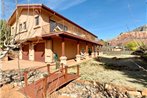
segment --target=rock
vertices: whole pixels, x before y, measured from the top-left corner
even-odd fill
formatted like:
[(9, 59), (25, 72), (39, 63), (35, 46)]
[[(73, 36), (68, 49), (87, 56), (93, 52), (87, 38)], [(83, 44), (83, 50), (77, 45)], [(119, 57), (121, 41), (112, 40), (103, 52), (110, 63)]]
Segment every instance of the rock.
[(5, 78), (5, 82), (8, 83), (12, 82), (11, 81), (11, 79), (9, 78)]
[(2, 90), (9, 90), (15, 87), (13, 86), (15, 85), (9, 84), (5, 85), (2, 87)]
[(17, 82), (14, 82), (13, 84), (15, 87), (18, 86)]
[(71, 98), (71, 97), (63, 95), (60, 95), (56, 98)]
[(142, 96), (146, 96), (147, 98), (147, 89), (144, 89), (142, 92)]
[(2, 98), (26, 98), (23, 94), (17, 91), (7, 91), (6, 94), (2, 95)]
[(90, 90), (91, 87), (88, 85), (87, 85), (84, 87), (88, 90)]
[(111, 90), (112, 88), (112, 86), (108, 84), (105, 84), (105, 89)]
[(137, 97), (141, 98), (141, 96), (142, 96), (140, 92), (136, 91), (127, 91), (127, 95), (131, 98), (136, 98)]

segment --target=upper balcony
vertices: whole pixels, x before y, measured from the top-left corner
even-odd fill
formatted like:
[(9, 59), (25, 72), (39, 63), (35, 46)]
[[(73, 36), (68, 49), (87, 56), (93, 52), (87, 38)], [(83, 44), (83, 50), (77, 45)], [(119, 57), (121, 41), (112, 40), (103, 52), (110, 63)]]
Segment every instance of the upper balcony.
[(63, 32), (67, 32), (74, 35), (81, 37), (85, 39), (91, 40), (95, 41), (97, 39), (88, 33), (75, 26), (68, 26), (68, 27), (61, 24), (59, 25), (53, 26), (55, 25), (52, 26), (49, 24), (46, 25), (43, 25), (42, 28), (42, 35), (45, 34), (54, 33)]

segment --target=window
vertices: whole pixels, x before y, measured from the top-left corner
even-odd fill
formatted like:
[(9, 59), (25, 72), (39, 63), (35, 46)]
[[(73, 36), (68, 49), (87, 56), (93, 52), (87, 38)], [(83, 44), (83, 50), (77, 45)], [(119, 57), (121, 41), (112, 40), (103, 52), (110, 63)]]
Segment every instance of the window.
[(67, 31), (68, 29), (68, 27), (63, 25), (64, 24), (58, 23), (57, 24), (54, 20), (50, 20), (50, 32), (54, 32), (55, 28), (58, 27), (62, 30), (60, 31)]
[(26, 22), (23, 22), (23, 29), (26, 30)]
[(64, 26), (64, 31), (68, 31), (68, 27), (66, 26)]
[(53, 32), (56, 26), (56, 22), (52, 20), (50, 20), (50, 32)]
[(35, 19), (35, 26), (39, 25), (39, 16), (36, 16)]
[(22, 31), (22, 24), (19, 24), (19, 31)]

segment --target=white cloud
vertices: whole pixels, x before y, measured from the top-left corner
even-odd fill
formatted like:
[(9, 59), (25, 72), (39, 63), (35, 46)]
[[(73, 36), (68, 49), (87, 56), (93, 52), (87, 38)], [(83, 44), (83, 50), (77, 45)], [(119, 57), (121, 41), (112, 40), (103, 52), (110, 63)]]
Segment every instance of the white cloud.
[[(18, 3), (21, 4), (29, 4), (27, 3), (33, 4), (33, 3), (37, 4), (41, 4), (41, 3), (45, 5), (54, 10), (58, 11), (65, 10), (72, 7), (80, 4), (86, 1), (87, 0), (18, 0)], [(16, 4), (15, 0), (4, 0), (5, 5), (3, 6), (5, 6), (4, 13), (3, 15), (2, 10), (0, 7), (0, 18), (4, 18), (7, 19), (12, 13), (16, 6)], [(2, 6), (2, 2), (0, 2), (0, 6)]]
[(47, 6), (55, 10), (65, 10), (69, 8), (77, 5), (82, 3), (86, 1), (87, 0), (50, 0), (47, 5), (49, 5)]

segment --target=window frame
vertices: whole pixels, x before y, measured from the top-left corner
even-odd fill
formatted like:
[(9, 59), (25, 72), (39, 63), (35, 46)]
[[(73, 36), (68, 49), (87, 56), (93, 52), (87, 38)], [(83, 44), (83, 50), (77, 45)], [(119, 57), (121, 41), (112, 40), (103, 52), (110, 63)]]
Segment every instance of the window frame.
[(20, 23), (19, 26), (19, 31), (22, 31), (22, 23)]
[(27, 25), (26, 21), (24, 22), (23, 23), (23, 30), (26, 30), (27, 29)]
[(34, 17), (35, 21), (35, 26), (38, 26), (40, 23), (39, 19), (40, 21), (39, 16), (40, 15), (38, 15)]

